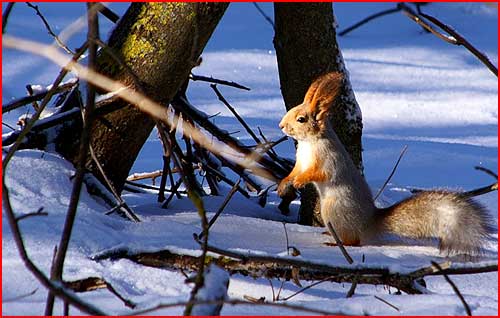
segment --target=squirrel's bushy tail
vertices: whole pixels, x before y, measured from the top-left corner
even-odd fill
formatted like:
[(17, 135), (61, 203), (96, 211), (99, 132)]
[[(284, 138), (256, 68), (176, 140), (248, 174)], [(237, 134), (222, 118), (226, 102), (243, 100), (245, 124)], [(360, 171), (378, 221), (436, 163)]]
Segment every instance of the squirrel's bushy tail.
[(419, 239), (424, 238), (438, 238), (440, 251), (449, 254), (459, 254), (463, 253), (471, 255), (481, 254), (483, 242), (495, 231), (492, 220), (483, 206), (472, 199), (456, 193), (443, 191), (424, 191), (387, 208), (378, 210), (376, 214), (377, 224), (381, 232), (392, 233), (400, 236)]

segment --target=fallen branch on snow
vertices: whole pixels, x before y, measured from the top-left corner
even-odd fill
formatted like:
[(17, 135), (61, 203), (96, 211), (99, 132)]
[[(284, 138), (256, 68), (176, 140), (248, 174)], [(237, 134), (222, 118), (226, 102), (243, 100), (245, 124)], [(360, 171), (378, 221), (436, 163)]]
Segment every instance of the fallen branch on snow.
[[(474, 266), (465, 266), (459, 265), (453, 266), (448, 262), (441, 265), (441, 271), (434, 266), (423, 267), (408, 273), (394, 272), (386, 267), (364, 265), (350, 266), (334, 266), (296, 258), (270, 256), (258, 254), (234, 252), (217, 248), (209, 245), (207, 249), (211, 253), (206, 256), (206, 263), (211, 261), (228, 271), (230, 275), (239, 274), (255, 278), (283, 278), (287, 280), (293, 279), (292, 268), (299, 268), (299, 278), (303, 280), (328, 280), (332, 282), (380, 285), (387, 285), (398, 289), (408, 294), (421, 294), (427, 291), (415, 281), (425, 277), (445, 274), (450, 275), (472, 274), (498, 271), (498, 264), (493, 262)], [(126, 250), (113, 250), (93, 256), (96, 261), (107, 259), (118, 259), (125, 258), (146, 266), (176, 270), (197, 271), (199, 263), (199, 257), (166, 250), (155, 252), (146, 252), (130, 253)]]

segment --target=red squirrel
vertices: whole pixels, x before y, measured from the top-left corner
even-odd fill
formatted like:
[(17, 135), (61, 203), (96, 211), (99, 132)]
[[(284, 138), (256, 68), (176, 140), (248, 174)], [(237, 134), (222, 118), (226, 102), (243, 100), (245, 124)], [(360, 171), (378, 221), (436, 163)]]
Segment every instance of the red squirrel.
[(319, 194), (321, 216), (326, 226), (329, 222), (344, 245), (357, 246), (369, 242), (380, 234), (389, 233), (414, 239), (435, 238), (439, 240), (440, 251), (449, 254), (480, 254), (483, 242), (492, 234), (491, 218), (483, 206), (469, 198), (454, 192), (444, 191), (424, 191), (384, 209), (375, 207), (370, 188), (335, 133), (329, 116), (343, 83), (343, 75), (337, 72), (332, 72), (321, 76), (311, 84), (302, 103), (288, 111), (279, 124), (284, 133), (297, 140), (296, 163), (290, 174), (281, 181), (278, 187), (278, 195), (282, 195), (289, 184), (298, 190), (308, 183), (313, 183)]

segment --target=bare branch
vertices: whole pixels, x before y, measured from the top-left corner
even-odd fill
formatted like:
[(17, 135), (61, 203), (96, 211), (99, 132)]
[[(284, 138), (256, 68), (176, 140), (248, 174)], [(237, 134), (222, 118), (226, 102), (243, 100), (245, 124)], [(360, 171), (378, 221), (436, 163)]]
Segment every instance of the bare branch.
[(353, 282), (352, 282), (350, 287), (346, 295), (346, 298), (351, 298), (354, 294), (357, 286), (357, 282), (356, 279), (353, 279)]
[(5, 33), (8, 20), (9, 17), (15, 2), (9, 2), (5, 10), (2, 15), (2, 34), (4, 34)]
[[(231, 199), (235, 192), (236, 192), (241, 181), (241, 179), (239, 179), (233, 186), (229, 192), (221, 205), (215, 214), (209, 222), (207, 228), (208, 231), (223, 211)], [(198, 236), (201, 239), (204, 235), (202, 231)]]
[[(208, 245), (207, 250), (213, 253), (206, 256), (206, 262), (211, 261), (225, 269), (231, 274), (238, 274), (258, 278), (264, 277), (268, 278), (293, 279), (293, 268), (298, 268), (301, 279), (306, 280), (318, 280), (329, 279), (333, 282), (341, 283), (346, 282), (351, 283), (381, 285), (388, 285), (410, 294), (422, 294), (424, 291), (416, 285), (415, 281), (425, 276), (440, 275), (444, 273), (452, 275), (492, 272), (498, 271), (497, 262), (487, 263), (469, 267), (458, 266), (454, 267), (449, 266), (441, 272), (437, 272), (434, 266), (424, 267), (409, 273), (399, 273), (379, 265), (368, 265), (360, 264), (356, 266), (336, 266), (290, 257), (279, 257), (268, 255), (230, 251)], [(197, 270), (199, 263), (199, 257), (166, 250), (150, 253), (145, 252), (134, 254), (130, 253), (125, 249), (107, 251), (92, 258), (97, 261), (104, 259), (116, 259), (125, 258), (143, 265), (162, 268), (180, 269), (192, 271)]]
[[(86, 169), (85, 169), (87, 157), (87, 153), (90, 145), (90, 132), (94, 118), (92, 113), (95, 106), (95, 98), (96, 94), (94, 86), (89, 83), (87, 86), (87, 98), (83, 116), (83, 126), (80, 141), (79, 153), (76, 173), (73, 182), (73, 186), (69, 202), (65, 221), (59, 245), (51, 273), (51, 278), (57, 282), (62, 281), (64, 263), (72, 232), (77, 210), (81, 190)], [(87, 3), (88, 19), (88, 30), (87, 41), (89, 44), (89, 69), (94, 70), (97, 56), (97, 46), (94, 41), (99, 35), (97, 15), (97, 11), (93, 9), (93, 3)], [(45, 315), (52, 315), (55, 294), (49, 292), (45, 311)]]
[(252, 2), (254, 6), (255, 6), (258, 11), (264, 18), (273, 28), (275, 31), (276, 29), (275, 24), (273, 20), (268, 16), (256, 2)]
[(374, 299), (375, 298), (380, 301), (386, 304), (392, 308), (399, 312), (400, 311), (399, 308), (390, 303), (382, 298), (376, 295), (374, 295)]
[(203, 286), (205, 281), (205, 265), (206, 257), (208, 250), (208, 241), (209, 231), (208, 220), (206, 215), (206, 211), (202, 200), (200, 196), (192, 189), (188, 188), (188, 195), (196, 207), (201, 220), (201, 224), (203, 237), (200, 241), (196, 234), (193, 234), (194, 238), (201, 246), (202, 250), (202, 254), (199, 259), (198, 270), (197, 274), (195, 278), (195, 285), (191, 292), (189, 301), (184, 310), (184, 315), (188, 316), (192, 313), (198, 292)]
[[(456, 31), (451, 27), (442, 22), (436, 18), (427, 14), (421, 13), (419, 15), (411, 10), (407, 5), (403, 3), (399, 3), (398, 6), (400, 6), (405, 14), (411, 19), (441, 39), (451, 44), (463, 46), (471, 53), (483, 63), (494, 75), (498, 77), (498, 70), (497, 68), (484, 53), (481, 52), (476, 48), (468, 41)], [(442, 34), (430, 26), (422, 17), (437, 26), (449, 35)]]
[(96, 10), (97, 10), (112, 22), (117, 23), (120, 18), (118, 15), (106, 6), (99, 2), (98, 2), (94, 5), (96, 5)]
[(106, 183), (107, 186), (110, 190), (118, 204), (118, 205), (122, 210), (127, 218), (131, 221), (136, 222), (140, 222), (140, 219), (132, 210), (121, 197), (117, 190), (115, 188), (112, 182), (110, 181), (97, 157), (91, 144), (89, 142), (89, 151), (92, 159), (96, 165), (97, 168)]
[(218, 79), (211, 77), (202, 76), (191, 73), (189, 77), (190, 80), (195, 81), (202, 81), (212, 83), (233, 87), (244, 90), (249, 90), (251, 89), (247, 87), (232, 81), (229, 81)]
[(328, 281), (332, 279), (331, 277), (327, 277), (327, 278), (317, 281), (309, 285), (302, 288), (296, 292), (284, 298), (283, 298), (279, 300), (287, 301), (292, 298), (299, 294), (300, 294), (309, 289), (320, 284)]
[(498, 183), (493, 183), (493, 184), (483, 187), (472, 190), (466, 192), (460, 193), (465, 197), (472, 197), (482, 195), (490, 192), (497, 191), (498, 191)]
[(338, 33), (339, 36), (343, 36), (369, 22), (370, 21), (383, 16), (398, 12), (402, 9), (398, 7), (392, 9), (384, 10), (369, 16), (351, 26), (346, 28)]
[(328, 228), (334, 239), (337, 245), (340, 249), (343, 255), (349, 264), (351, 264), (354, 262), (352, 258), (348, 253), (343, 244), (343, 243), (337, 234), (332, 225), (329, 221), (327, 224)]
[(405, 145), (400, 154), (397, 161), (394, 166), (393, 169), (388, 177), (373, 199), (374, 201), (378, 198), (385, 188), (391, 179), (395, 172), (400, 162), (408, 147), (409, 146)]
[(183, 181), (182, 177), (178, 179), (178, 180), (171, 188), (171, 192), (169, 196), (166, 201), (162, 204), (162, 208), (166, 209), (168, 206), (168, 205), (173, 198), (175, 194), (176, 193), (178, 192), (178, 188), (179, 188)]
[(217, 96), (220, 101), (226, 106), (241, 124), (254, 140), (257, 144), (261, 143), (260, 139), (259, 139), (248, 125), (243, 119), (236, 111), (227, 101), (217, 88), (216, 84), (212, 84), (209, 86), (213, 89)]
[(48, 213), (43, 211), (43, 207), (42, 207), (38, 209), (38, 211), (30, 213), (27, 213), (20, 216), (16, 217), (16, 222), (18, 222), (26, 218), (36, 216), (48, 216)]
[(16, 302), (17, 301), (33, 295), (38, 291), (38, 288), (37, 288), (32, 291), (28, 293), (11, 298), (5, 299), (2, 300), (3, 303), (14, 302)]
[[(33, 102), (43, 99), (47, 94), (49, 90), (45, 90), (35, 94), (23, 97), (19, 99), (10, 102), (2, 106), (2, 113), (5, 113)], [(78, 83), (75, 81), (73, 81), (60, 85), (53, 90), (53, 94), (61, 93), (72, 89)]]
[[(451, 44), (452, 44), (456, 45), (457, 43), (456, 39), (445, 35), (441, 33), (436, 30), (425, 21), (416, 13), (404, 3), (398, 3), (398, 8), (401, 9), (404, 14), (422, 27), (429, 32), (433, 34), (442, 40)], [(420, 11), (420, 15), (424, 15), (421, 13)]]
[(439, 264), (433, 261), (431, 261), (432, 265), (436, 267), (439, 271), (437, 274), (442, 273), (445, 279), (451, 286), (456, 294), (459, 298), (463, 305), (468, 316), (472, 316), (471, 310), (469, 306), (465, 300), (463, 296), (457, 287), (454, 283), (443, 270)]
[(90, 277), (75, 281), (66, 281), (62, 284), (67, 288), (77, 293), (87, 292), (96, 290), (106, 288), (124, 303), (124, 305), (130, 308), (135, 308), (137, 305), (132, 301), (127, 299), (120, 295), (110, 283), (103, 279), (98, 277)]
[(68, 53), (74, 55), (75, 53), (64, 44), (59, 38), (52, 30), (48, 22), (39, 9), (40, 8), (36, 5), (31, 4), (30, 2), (26, 2), (27, 6), (33, 8), (38, 16), (39, 16), (45, 26), (47, 30), (49, 35), (53, 37), (57, 44), (62, 48)]
[(493, 177), (498, 180), (498, 175), (496, 173), (489, 169), (484, 167), (479, 166), (475, 166), (475, 169), (478, 170), (482, 171)]

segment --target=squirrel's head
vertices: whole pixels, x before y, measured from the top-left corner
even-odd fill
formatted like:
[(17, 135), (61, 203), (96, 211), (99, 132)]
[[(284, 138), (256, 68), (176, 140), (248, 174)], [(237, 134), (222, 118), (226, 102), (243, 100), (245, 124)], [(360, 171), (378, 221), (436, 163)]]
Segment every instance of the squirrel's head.
[(302, 104), (296, 106), (288, 111), (282, 119), (279, 126), (285, 134), (297, 140), (309, 140), (321, 136), (325, 131), (327, 126), (326, 122), (334, 101), (338, 94), (342, 86), (343, 75), (338, 72), (331, 72), (321, 76), (314, 81), (309, 88), (305, 96)]

